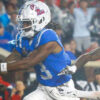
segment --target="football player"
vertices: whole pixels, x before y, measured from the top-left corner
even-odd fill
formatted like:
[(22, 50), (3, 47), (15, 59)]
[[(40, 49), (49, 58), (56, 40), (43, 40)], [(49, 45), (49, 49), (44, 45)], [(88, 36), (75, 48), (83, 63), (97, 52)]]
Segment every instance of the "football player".
[(81, 91), (74, 88), (74, 84), (72, 78), (72, 73), (75, 73), (78, 66), (78, 68), (84, 65), (87, 61), (91, 60), (95, 60), (99, 58), (100, 58), (100, 48), (94, 51), (87, 54), (82, 55), (76, 62), (75, 65), (71, 66), (71, 60), (69, 56), (65, 53), (64, 48), (57, 35), (54, 30), (50, 29), (47, 29), (46, 26), (50, 23), (51, 19), (51, 15), (50, 11), (48, 7), (45, 3), (38, 1), (27, 1), (21, 8), (17, 17), (17, 20), (19, 24), (18, 26), (19, 32), (16, 37), (16, 48), (8, 58), (7, 58), (5, 63), (1, 63), (1, 72), (7, 71), (14, 71), (28, 69), (32, 67), (34, 67), (35, 71), (36, 71), (37, 79), (40, 84), (36, 91), (33, 92), (28, 95), (23, 99), (26, 100), (72, 100), (76, 100), (82, 97), (85, 98), (91, 98), (96, 99), (100, 98), (100, 92), (96, 92), (91, 91), (91, 92), (86, 91)]

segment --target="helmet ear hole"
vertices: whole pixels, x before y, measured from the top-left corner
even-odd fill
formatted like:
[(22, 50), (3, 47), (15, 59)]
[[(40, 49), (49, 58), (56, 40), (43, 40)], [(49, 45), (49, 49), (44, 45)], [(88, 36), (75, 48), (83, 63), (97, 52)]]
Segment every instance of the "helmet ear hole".
[(41, 19), (39, 22), (39, 24), (41, 24), (43, 20)]
[(39, 22), (40, 25), (45, 19), (44, 16)]
[(45, 17), (43, 17), (43, 22), (45, 19)]

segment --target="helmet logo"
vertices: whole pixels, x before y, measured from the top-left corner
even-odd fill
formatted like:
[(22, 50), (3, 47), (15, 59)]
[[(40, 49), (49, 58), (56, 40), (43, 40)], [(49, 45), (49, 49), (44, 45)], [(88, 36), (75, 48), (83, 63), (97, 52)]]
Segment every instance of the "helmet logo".
[(34, 9), (34, 4), (31, 4), (30, 7), (33, 11)]
[[(37, 6), (35, 10), (37, 13), (37, 15), (41, 15), (45, 13), (45, 11), (40, 9), (39, 9)], [(35, 7), (35, 5), (33, 4), (31, 4), (30, 7), (33, 11)]]
[(45, 13), (45, 11), (44, 10), (40, 10), (39, 8), (36, 9), (37, 15), (41, 15)]

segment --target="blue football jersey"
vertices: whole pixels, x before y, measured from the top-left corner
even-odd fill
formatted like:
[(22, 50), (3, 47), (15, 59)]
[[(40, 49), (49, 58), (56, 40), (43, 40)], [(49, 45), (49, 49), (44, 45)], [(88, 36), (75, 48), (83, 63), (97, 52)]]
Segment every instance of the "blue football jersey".
[(22, 56), (27, 57), (27, 55), (31, 52), (35, 50), (33, 49), (39, 48), (41, 46), (50, 42), (56, 42), (62, 47), (62, 51), (58, 53), (53, 53), (49, 54), (47, 58), (43, 61), (35, 66), (34, 66), (37, 76), (37, 80), (38, 80), (40, 84), (42, 84), (46, 86), (53, 86), (51, 87), (62, 85), (64, 83), (69, 81), (72, 77), (69, 73), (69, 75), (64, 75), (58, 76), (59, 71), (60, 72), (66, 67), (70, 65), (71, 65), (71, 60), (70, 58), (64, 50), (64, 48), (59, 38), (56, 33), (57, 32), (55, 32), (51, 29), (43, 29), (43, 30), (36, 35), (35, 35), (33, 39), (23, 38), (25, 37), (21, 38), (19, 33), (19, 35), (17, 35), (17, 40), (16, 49)]

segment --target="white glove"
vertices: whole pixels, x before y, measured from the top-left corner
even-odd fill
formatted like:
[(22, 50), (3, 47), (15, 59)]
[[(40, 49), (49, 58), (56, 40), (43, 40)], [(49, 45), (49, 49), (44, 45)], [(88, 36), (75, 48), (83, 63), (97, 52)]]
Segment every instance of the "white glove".
[(77, 71), (77, 67), (74, 65), (72, 66), (68, 66), (58, 74), (58, 76), (61, 75), (69, 74), (73, 74)]
[(70, 66), (67, 68), (69, 72), (71, 72), (73, 74), (77, 71), (77, 67), (74, 65), (72, 66)]

